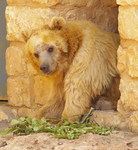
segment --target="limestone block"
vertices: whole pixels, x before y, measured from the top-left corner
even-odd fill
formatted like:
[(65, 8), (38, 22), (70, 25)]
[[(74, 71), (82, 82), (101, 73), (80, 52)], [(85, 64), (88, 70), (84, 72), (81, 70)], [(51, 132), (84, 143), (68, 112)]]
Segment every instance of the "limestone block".
[(21, 44), (20, 47), (14, 46), (10, 46), (6, 51), (6, 68), (7, 74), (11, 76), (11, 75), (20, 76), (18, 75), (23, 75), (27, 74), (27, 68), (25, 59), (23, 51), (24, 50), (22, 46), (21, 48)]
[(86, 6), (90, 6), (91, 3), (94, 3), (92, 2), (97, 0), (80, 0), (76, 1), (66, 0), (49, 0), (51, 1), (45, 0), (30, 0), (32, 1), (28, 0), (22, 0), (18, 1), (12, 0), (7, 0), (8, 5), (15, 5), (19, 6), (18, 5), (28, 6), (39, 7), (37, 6), (42, 7), (49, 7), (59, 5), (67, 5), (81, 7)]
[(120, 86), (121, 95), (120, 99), (118, 103), (118, 111), (122, 113), (124, 111), (129, 112), (133, 111), (137, 111), (138, 109), (138, 91), (137, 93), (138, 85), (138, 80), (136, 79), (132, 79), (128, 76), (124, 74), (125, 75), (121, 75)]
[(35, 99), (35, 103), (43, 105), (49, 100), (49, 96), (51, 92), (50, 90), (51, 88), (49, 87), (53, 86), (52, 80), (51, 82), (49, 82), (50, 78), (45, 78), (47, 77), (43, 76), (38, 75), (34, 77), (34, 91)]
[(26, 6), (41, 7), (49, 7), (57, 5), (59, 2), (60, 4), (60, 0), (49, 0), (51, 1), (47, 0), (22, 0), (18, 1), (12, 0), (7, 0), (8, 5), (12, 5), (16, 6), (14, 5), (19, 6), (21, 5)]
[(134, 78), (138, 77), (138, 50), (137, 52), (138, 47), (138, 43), (137, 41), (129, 40), (121, 40), (121, 46), (119, 48), (117, 54), (118, 52), (118, 65), (117, 65), (120, 72), (121, 73), (125, 72), (123, 71), (128, 72), (129, 75), (133, 78)]
[[(87, 7), (89, 8), (76, 6), (73, 7), (69, 5), (63, 6), (65, 5), (58, 5), (57, 7), (47, 8), (40, 8), (20, 7), (12, 6), (7, 7), (6, 11), (7, 27), (7, 39), (10, 41), (25, 41), (24, 34), (26, 38), (28, 36), (32, 33), (32, 31), (40, 28), (48, 24), (52, 17), (56, 15), (57, 16), (62, 16), (68, 20), (77, 20), (81, 19), (90, 20), (98, 24), (104, 29), (108, 31), (118, 32), (117, 31), (117, 19), (118, 11), (117, 6), (114, 6), (110, 7), (102, 5), (103, 4), (98, 2), (100, 1), (96, 1), (96, 4), (94, 4), (89, 2), (87, 3), (91, 6)], [(73, 2), (77, 2), (78, 4), (78, 0)], [(111, 5), (110, 3), (106, 5)], [(81, 11), (81, 16), (80, 14)]]
[(127, 53), (127, 60), (128, 70), (128, 74), (133, 78), (134, 78), (138, 77), (138, 42), (131, 40), (123, 40), (122, 39), (121, 44), (124, 49), (126, 49)]
[(113, 111), (94, 111), (90, 119), (90, 122), (95, 122), (100, 125), (102, 125), (106, 127), (113, 127), (117, 129), (128, 129), (128, 128), (127, 124), (128, 126), (127, 120), (123, 120), (125, 119), (121, 117), (122, 116), (118, 114), (120, 113)]
[(20, 76), (18, 77), (9, 77), (7, 81), (7, 92), (9, 99), (9, 105), (18, 106), (25, 106), (30, 107), (31, 105), (30, 90), (30, 84), (29, 79), (28, 77), (24, 77)]
[(117, 4), (122, 5), (138, 5), (138, 0), (117, 0)]
[(138, 7), (124, 7), (120, 6), (119, 9), (119, 18), (118, 16), (119, 22), (119, 28), (120, 36), (124, 39), (128, 39), (137, 40), (138, 42)]
[(26, 37), (24, 37), (24, 35), (26, 36), (31, 34), (31, 31), (36, 29), (46, 24), (46, 21), (50, 10), (48, 9), (34, 9), (23, 7), (7, 7), (6, 11), (7, 25), (7, 39), (11, 41), (19, 41), (24, 42)]
[(138, 133), (138, 111), (135, 111), (135, 113), (134, 111), (129, 119), (129, 127), (132, 132)]
[(128, 72), (130, 76), (134, 78), (137, 77), (138, 77), (138, 52), (136, 51), (131, 52), (129, 51), (128, 57), (129, 61), (129, 65), (128, 63), (129, 67), (128, 65), (129, 71)]
[(49, 0), (51, 1), (47, 0), (22, 0), (18, 1), (12, 0), (7, 0), (8, 5), (15, 5), (13, 6), (17, 5), (16, 6), (20, 5), (25, 6), (42, 7), (50, 7), (62, 5), (66, 5), (78, 7), (91, 7), (93, 5), (98, 5), (98, 3), (99, 3), (104, 6), (114, 6), (118, 5), (116, 3), (116, 1), (112, 1), (108, 0), (107, 1), (103, 0), (79, 0), (75, 1), (69, 0)]
[(120, 46), (119, 47), (117, 53), (118, 57), (118, 61), (117, 66), (120, 73), (122, 73), (126, 70), (127, 66), (127, 51)]

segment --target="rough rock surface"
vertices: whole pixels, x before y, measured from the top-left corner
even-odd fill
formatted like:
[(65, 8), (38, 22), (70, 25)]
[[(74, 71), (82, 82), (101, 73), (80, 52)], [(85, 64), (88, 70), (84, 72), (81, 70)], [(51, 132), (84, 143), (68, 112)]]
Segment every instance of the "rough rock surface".
[(7, 127), (7, 125), (8, 127), (12, 119), (16, 118), (17, 114), (17, 111), (16, 113), (15, 109), (10, 108), (12, 107), (6, 106), (1, 105), (0, 108), (0, 130), (1, 130)]
[(138, 1), (136, 0), (117, 0), (117, 4), (121, 5), (119, 8), (119, 15), (118, 19), (119, 23), (119, 31), (121, 39), (121, 44), (118, 50), (118, 67), (120, 74), (121, 78), (120, 85), (121, 96), (119, 101), (118, 102), (118, 112), (125, 118), (127, 118), (127, 123), (126, 123), (131, 131), (136, 132), (138, 133), (138, 112), (137, 114), (138, 108), (138, 91), (137, 93), (138, 85), (138, 78), (137, 80), (138, 74), (138, 6)]
[[(50, 1), (44, 0), (22, 0), (20, 1), (8, 0), (9, 5), (6, 10), (7, 26), (7, 39), (10, 41), (24, 41), (24, 39), (23, 35), (30, 34), (31, 30), (37, 29), (43, 26), (48, 23), (51, 18), (56, 15), (57, 16), (62, 16), (70, 20), (78, 20), (83, 19), (90, 20), (98, 24), (104, 29), (108, 31), (117, 32), (117, 26), (118, 22), (117, 19), (118, 11), (118, 7), (115, 1), (95, 0), (77, 0), (79, 1), (55, 0)], [(81, 16), (80, 14), (81, 11)]]
[(117, 0), (117, 3), (120, 5), (129, 5), (127, 6), (134, 5), (138, 5), (138, 1), (136, 0)]
[(104, 125), (106, 127), (112, 127), (116, 129), (123, 129), (127, 130), (129, 129), (128, 124), (128, 118), (127, 120), (121, 116), (118, 112), (111, 110), (101, 111), (98, 110), (94, 111), (90, 119), (90, 122), (95, 122), (100, 125)]
[(98, 5), (99, 2), (102, 6), (116, 6), (116, 2), (115, 1), (111, 1), (107, 0), (107, 1), (102, 0), (96, 1), (98, 0), (84, 0), (86, 1), (82, 0), (75, 1), (69, 0), (30, 0), (32, 1), (28, 0), (22, 0), (18, 1), (12, 0), (7, 0), (7, 3), (10, 5), (18, 5), (16, 6), (21, 5), (34, 6), (39, 7), (37, 6), (42, 7), (50, 7), (59, 5), (63, 5), (79, 7), (90, 7), (92, 5)]
[(123, 7), (125, 6), (120, 6), (119, 9), (119, 18), (118, 16), (119, 22), (119, 32), (122, 39), (130, 39), (138, 41), (138, 20), (137, 22), (138, 18), (138, 7), (136, 6), (131, 6)]
[(135, 135), (129, 132), (123, 132), (115, 131), (117, 132), (111, 134), (107, 136), (96, 135), (89, 133), (85, 135), (80, 136), (79, 139), (72, 140), (58, 139), (52, 137), (48, 134), (47, 133), (43, 133), (25, 136), (16, 136), (14, 137), (10, 135), (9, 136), (1, 137), (0, 138), (0, 150), (46, 150), (137, 150), (138, 148), (138, 136)]

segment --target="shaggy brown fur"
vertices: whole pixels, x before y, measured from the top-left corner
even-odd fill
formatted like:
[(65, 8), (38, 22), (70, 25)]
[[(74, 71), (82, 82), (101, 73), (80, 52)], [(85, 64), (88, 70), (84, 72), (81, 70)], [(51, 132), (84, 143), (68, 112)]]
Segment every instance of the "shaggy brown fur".
[(28, 59), (33, 65), (39, 73), (45, 74), (47, 81), (51, 86), (49, 87), (51, 91), (47, 97), (45, 105), (37, 112), (36, 117), (40, 118), (43, 116), (52, 118), (55, 117), (61, 117), (61, 113), (63, 118), (67, 117), (74, 116), (70, 118), (71, 121), (79, 118), (81, 116), (75, 116), (76, 115), (83, 114), (87, 113), (92, 105), (92, 100), (97, 96), (105, 93), (105, 91), (111, 87), (112, 80), (118, 73), (116, 65), (117, 65), (117, 50), (119, 43), (119, 36), (116, 34), (107, 32), (102, 30), (96, 25), (88, 21), (82, 21), (66, 22), (63, 18), (59, 17), (54, 17), (51, 22), (49, 26), (31, 35), (30, 39), (27, 41), (26, 48), (26, 55)]

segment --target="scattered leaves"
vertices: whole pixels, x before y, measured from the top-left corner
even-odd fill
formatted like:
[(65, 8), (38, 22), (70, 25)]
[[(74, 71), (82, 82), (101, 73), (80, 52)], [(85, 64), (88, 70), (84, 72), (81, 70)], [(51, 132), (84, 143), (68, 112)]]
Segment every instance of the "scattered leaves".
[(62, 124), (58, 125), (54, 125), (49, 122), (49, 120), (43, 118), (40, 120), (38, 120), (34, 118), (24, 117), (19, 118), (21, 119), (16, 120), (12, 120), (10, 126), (7, 128), (2, 132), (0, 132), (0, 135), (5, 135), (11, 133), (12, 133), (15, 135), (26, 135), (34, 133), (48, 132), (55, 137), (58, 138), (70, 139), (70, 140), (78, 138), (80, 135), (88, 133), (88, 132), (91, 133), (103, 135), (107, 135), (111, 133), (114, 130), (112, 129), (106, 129), (102, 126), (100, 126), (94, 123), (88, 123), (90, 122), (82, 123), (78, 122), (80, 121), (71, 122), (64, 120)]

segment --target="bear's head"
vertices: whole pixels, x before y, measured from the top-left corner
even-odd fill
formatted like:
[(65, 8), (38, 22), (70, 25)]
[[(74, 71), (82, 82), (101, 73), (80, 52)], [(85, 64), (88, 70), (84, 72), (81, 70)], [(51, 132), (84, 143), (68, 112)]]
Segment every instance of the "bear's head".
[(62, 29), (66, 26), (66, 21), (61, 17), (54, 17), (51, 22), (49, 26), (48, 26), (44, 29), (39, 30), (33, 33), (27, 41), (25, 49), (26, 56), (27, 56), (29, 61), (31, 61), (33, 65), (37, 70), (46, 74), (50, 74), (55, 72), (60, 69), (63, 70), (65, 69), (67, 65), (68, 53), (68, 44), (67, 40), (63, 35)]

